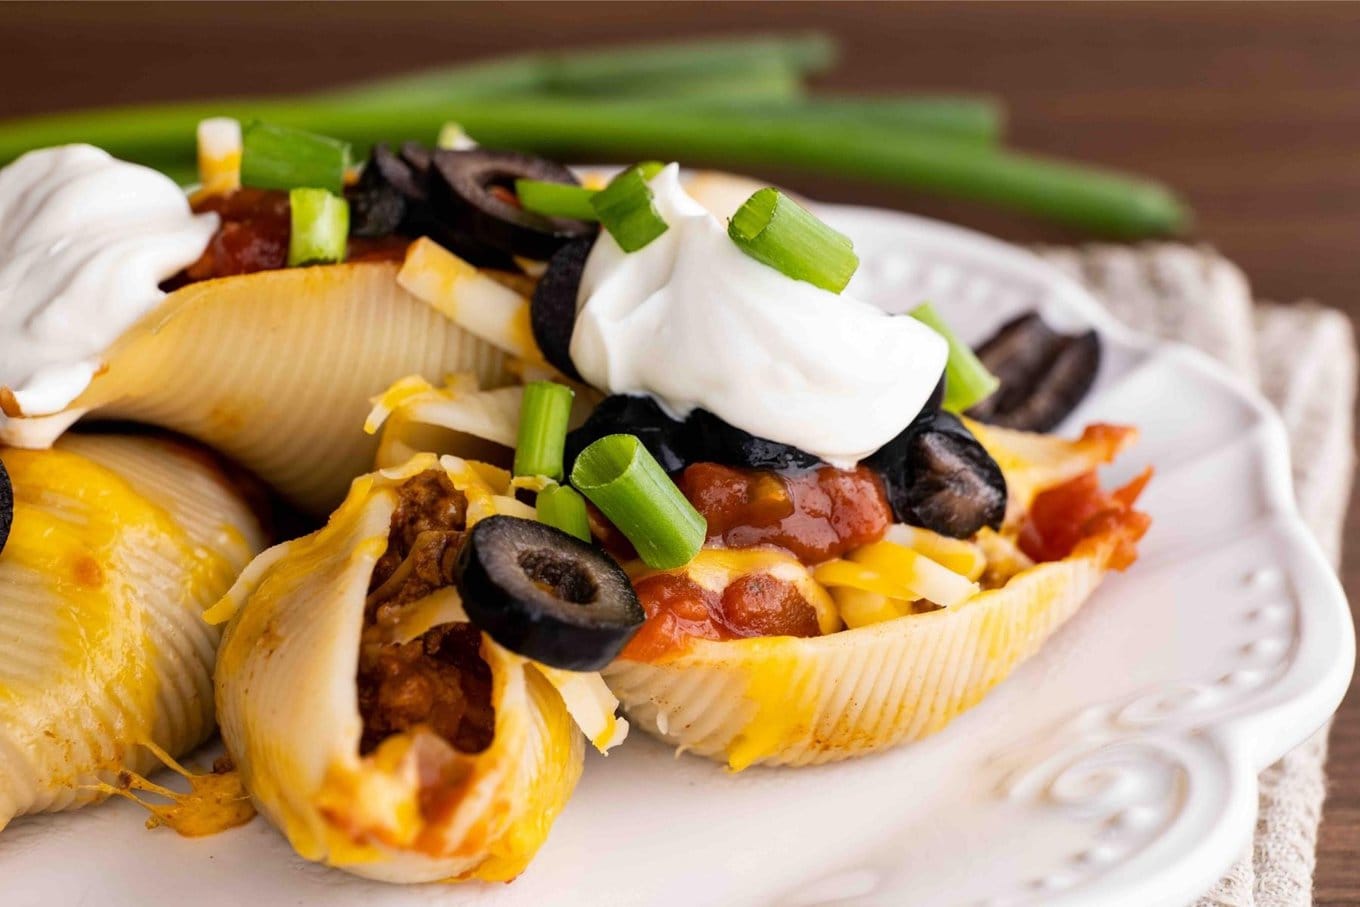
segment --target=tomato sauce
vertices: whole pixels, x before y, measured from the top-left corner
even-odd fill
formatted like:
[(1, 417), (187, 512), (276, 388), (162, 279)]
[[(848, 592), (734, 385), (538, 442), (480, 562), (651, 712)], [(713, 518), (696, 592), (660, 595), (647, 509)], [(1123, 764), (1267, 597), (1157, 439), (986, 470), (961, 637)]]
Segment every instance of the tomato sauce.
[[(291, 227), (289, 201), (287, 192), (244, 187), (227, 194), (203, 197), (194, 202), (193, 208), (196, 213), (215, 212), (222, 221), (199, 260), (189, 266), (179, 278), (172, 280), (170, 288), (203, 280), (286, 268)], [(401, 261), (411, 240), (407, 237), (390, 236), (372, 239), (351, 237), (348, 242), (347, 261)]]
[(1098, 538), (1113, 539), (1115, 546), (1109, 564), (1113, 569), (1124, 570), (1136, 560), (1138, 542), (1150, 527), (1151, 518), (1146, 514), (1132, 508), (1151, 476), (1150, 468), (1122, 488), (1109, 493), (1102, 490), (1094, 472), (1089, 472), (1041, 493), (1035, 498), (1018, 539), (1020, 548), (1030, 557), (1039, 562), (1060, 560), (1068, 556), (1086, 540)]
[(893, 519), (881, 480), (869, 469), (840, 470), (828, 466), (794, 474), (728, 467), (709, 462), (690, 465), (680, 477), (679, 488), (708, 522), (708, 540), (734, 549), (769, 544), (786, 549), (807, 565), (825, 561), (881, 538)]

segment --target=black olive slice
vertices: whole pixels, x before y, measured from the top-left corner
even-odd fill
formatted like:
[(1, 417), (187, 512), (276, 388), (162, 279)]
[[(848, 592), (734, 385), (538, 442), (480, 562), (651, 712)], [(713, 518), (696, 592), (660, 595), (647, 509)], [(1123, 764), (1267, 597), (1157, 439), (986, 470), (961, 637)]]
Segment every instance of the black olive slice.
[(570, 473), (572, 466), (582, 450), (595, 441), (608, 435), (624, 433), (635, 435), (667, 473), (675, 473), (684, 469), (691, 461), (686, 441), (685, 424), (672, 418), (662, 410), (658, 403), (650, 396), (611, 395), (600, 402), (583, 425), (569, 433), (566, 440), (564, 459), (566, 472)]
[(351, 208), (350, 235), (361, 237), (378, 237), (400, 232), (421, 232), (428, 217), (428, 203), (424, 173), (414, 169), (406, 161), (394, 154), (386, 144), (377, 144), (373, 148), (357, 184), (346, 192)]
[(380, 144), (375, 146), (371, 154), (369, 165), (381, 176), (385, 183), (413, 202), (425, 202), (428, 198), (426, 183), (427, 167), (419, 167), (414, 165), (403, 155), (394, 154), (386, 144)]
[(509, 254), (544, 262), (569, 240), (596, 235), (597, 225), (573, 219), (547, 217), (521, 208), (512, 197), (514, 181), (521, 178), (578, 185), (575, 176), (564, 166), (544, 159), (514, 152), (476, 149), (463, 151), (435, 150), (431, 166), (431, 195), (436, 217), (457, 234), (464, 235), (479, 244)]
[(399, 153), (402, 160), (406, 163), (415, 171), (423, 176), (429, 173), (432, 162), (432, 151), (421, 143), (414, 141), (405, 141), (400, 147)]
[(1001, 386), (993, 395), (970, 410), (969, 415), (984, 422), (1010, 428), (1039, 432), (1051, 430), (1076, 408), (1094, 383), (1101, 357), (1099, 336), (1092, 330), (1079, 335), (1066, 335), (1049, 328), (1035, 312), (1029, 312), (1010, 321), (977, 350), (979, 358), (1000, 380)]
[(532, 331), (536, 342), (548, 362), (569, 377), (580, 380), (580, 375), (571, 359), (569, 349), (577, 313), (577, 296), (582, 274), (593, 244), (592, 239), (580, 239), (567, 243), (553, 255), (533, 294), (530, 312)]
[(13, 491), (10, 479), (4, 464), (0, 461), (0, 552), (2, 552), (9, 536), (13, 518), (14, 504)]
[(431, 152), (416, 142), (405, 142), (397, 155), (385, 144), (375, 145), (358, 183), (345, 192), (351, 206), (351, 235), (358, 237), (379, 237), (396, 233), (412, 236), (427, 236), (475, 266), (519, 272), (510, 254), (482, 244), (461, 230), (438, 220), (430, 202), (429, 175)]
[(791, 469), (810, 468), (821, 462), (819, 458), (793, 446), (755, 436), (726, 422), (708, 410), (695, 409), (685, 423), (688, 436), (688, 446), (694, 459), (718, 463), (723, 465), (761, 469)]
[(390, 171), (394, 169), (388, 162), (395, 162), (397, 169), (406, 166), (395, 159), (385, 145), (376, 145), (357, 184), (345, 192), (350, 205), (350, 234), (359, 237), (377, 237), (390, 235), (397, 232), (408, 216), (408, 199), (390, 180)]
[(946, 378), (943, 373), (921, 410), (901, 432), (881, 448), (864, 460), (862, 464), (873, 470), (886, 479), (889, 474), (900, 472), (915, 435), (929, 426), (941, 408), (946, 387)]
[(627, 575), (609, 555), (553, 527), (532, 520), (498, 515), (477, 522), (460, 554), (457, 569), (459, 587), (469, 619), (497, 643), (521, 655), (553, 667), (576, 671), (595, 671), (610, 663), (642, 625), (645, 615)]
[(931, 415), (928, 421), (893, 442), (869, 461), (883, 478), (894, 515), (898, 521), (925, 528), (953, 538), (968, 538), (985, 526), (999, 528), (1006, 511), (1007, 493), (1005, 479), (998, 465), (956, 416), (942, 411)]

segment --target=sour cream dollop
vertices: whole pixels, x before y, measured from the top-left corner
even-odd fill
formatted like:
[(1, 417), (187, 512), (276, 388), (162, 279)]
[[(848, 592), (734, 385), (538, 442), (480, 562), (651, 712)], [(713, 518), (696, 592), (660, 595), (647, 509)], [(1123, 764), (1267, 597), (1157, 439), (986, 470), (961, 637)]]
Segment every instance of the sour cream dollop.
[(903, 430), (924, 406), (943, 372), (948, 346), (938, 334), (910, 317), (890, 316), (874, 305), (791, 278), (743, 253), (729, 238), (725, 226), (681, 189), (678, 167), (672, 163), (650, 182), (657, 210), (669, 229), (640, 251), (626, 254), (607, 233), (602, 233), (587, 262), (578, 295), (578, 317), (569, 350), (574, 363), (587, 381), (612, 393), (650, 394), (676, 418), (700, 407), (754, 435), (792, 445), (837, 466), (848, 467), (876, 451)]
[(118, 160), (90, 145), (71, 145), (30, 152), (0, 171), (0, 387), (8, 387), (24, 416), (59, 412), (81, 394), (100, 367), (100, 356), (123, 332), (165, 297), (157, 285), (200, 257), (217, 227), (216, 214), (193, 215), (185, 195), (171, 179), (148, 168)]

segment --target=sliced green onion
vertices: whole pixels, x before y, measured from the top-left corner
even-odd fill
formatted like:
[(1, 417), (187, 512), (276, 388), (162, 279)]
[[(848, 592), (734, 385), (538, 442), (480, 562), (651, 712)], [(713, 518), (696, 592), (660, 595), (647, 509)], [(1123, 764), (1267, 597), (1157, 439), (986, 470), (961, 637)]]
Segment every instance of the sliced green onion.
[(300, 130), (255, 121), (244, 126), (242, 141), (241, 181), (243, 185), (266, 189), (290, 190), (296, 188), (314, 188), (325, 189), (337, 195), (343, 191), (345, 174), (350, 164), (350, 146), (344, 142)]
[(535, 381), (526, 385), (523, 392), (517, 441), (513, 464), (513, 473), (517, 476), (545, 476), (556, 481), (562, 480), (564, 448), (574, 393), (570, 387), (549, 381)]
[(668, 569), (682, 566), (690, 561), (702, 546), (706, 536), (707, 524), (640, 441), (633, 435), (609, 435), (595, 441), (581, 452), (572, 471), (571, 481), (628, 539), (648, 566), (658, 569)]
[(536, 500), (537, 514), (539, 521), (552, 526), (586, 542), (592, 541), (585, 500), (574, 488), (553, 484), (539, 492)]
[(832, 228), (775, 188), (757, 190), (738, 210), (729, 221), (729, 236), (746, 254), (792, 278), (804, 281), (836, 294), (843, 290), (860, 264), (850, 239)]
[(648, 182), (663, 166), (652, 161), (629, 168), (618, 175), (606, 187), (591, 198), (591, 204), (599, 221), (625, 252), (638, 251), (667, 231), (668, 226), (656, 209)]
[(295, 266), (343, 262), (346, 256), (349, 227), (349, 209), (346, 200), (323, 189), (301, 188), (292, 190), (289, 195), (291, 224), (289, 244), (288, 265)]
[(437, 138), (436, 145), (439, 149), (450, 150), (468, 150), (478, 147), (477, 143), (466, 133), (461, 125), (456, 122), (450, 121), (442, 124)]
[(597, 220), (597, 215), (590, 201), (599, 191), (575, 185), (518, 178), (515, 183), (517, 197), (524, 209), (550, 217), (560, 217), (591, 221)]
[(991, 374), (966, 343), (962, 342), (948, 326), (931, 304), (925, 303), (911, 311), (910, 315), (940, 334), (948, 342), (949, 352), (945, 371), (946, 381), (943, 407), (953, 412), (963, 412), (990, 396), (1000, 385), (999, 380)]

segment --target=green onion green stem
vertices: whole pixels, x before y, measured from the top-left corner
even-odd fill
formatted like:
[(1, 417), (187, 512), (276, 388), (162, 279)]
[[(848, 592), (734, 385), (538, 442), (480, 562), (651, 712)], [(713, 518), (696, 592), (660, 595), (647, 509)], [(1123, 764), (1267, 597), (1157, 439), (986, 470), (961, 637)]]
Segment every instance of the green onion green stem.
[(659, 165), (650, 162), (631, 167), (614, 177), (608, 185), (591, 197), (590, 204), (598, 220), (625, 252), (638, 251), (666, 232), (668, 225), (656, 210), (652, 193), (648, 181), (659, 169)]
[(322, 189), (338, 195), (343, 191), (346, 170), (350, 164), (350, 147), (346, 142), (288, 127), (255, 121), (244, 125), (242, 136), (241, 180), (243, 185), (265, 189), (288, 190), (299, 188)]
[(289, 266), (335, 263), (345, 261), (349, 227), (349, 208), (346, 200), (323, 189), (299, 188), (290, 191), (290, 236), (287, 262)]
[(781, 192), (772, 188), (757, 190), (730, 219), (728, 232), (734, 243), (748, 255), (792, 278), (807, 282), (834, 293), (840, 293), (854, 274), (859, 262), (850, 239), (827, 225)]
[(591, 542), (592, 538), (589, 525), (588, 515), (584, 498), (571, 487), (553, 484), (538, 493), (536, 502), (537, 514), (539, 521), (550, 525), (586, 542)]
[(633, 435), (609, 435), (595, 441), (581, 452), (572, 471), (571, 481), (629, 540), (647, 565), (656, 569), (668, 569), (682, 566), (690, 561), (702, 546), (706, 536), (707, 524), (640, 441)]
[(945, 370), (945, 394), (943, 402), (944, 409), (960, 414), (985, 399), (998, 389), (1000, 382), (983, 364), (968, 345), (959, 339), (931, 304), (927, 303), (919, 306), (910, 312), (911, 316), (940, 334), (948, 342), (949, 352)]
[(524, 209), (547, 216), (569, 218), (591, 221), (597, 220), (597, 216), (591, 201), (598, 191), (580, 186), (526, 179), (520, 179), (515, 182), (516, 195)]
[(517, 440), (512, 469), (515, 476), (545, 476), (555, 481), (561, 481), (564, 471), (563, 460), (565, 443), (574, 392), (567, 386), (549, 381), (535, 381), (526, 385), (523, 391)]

